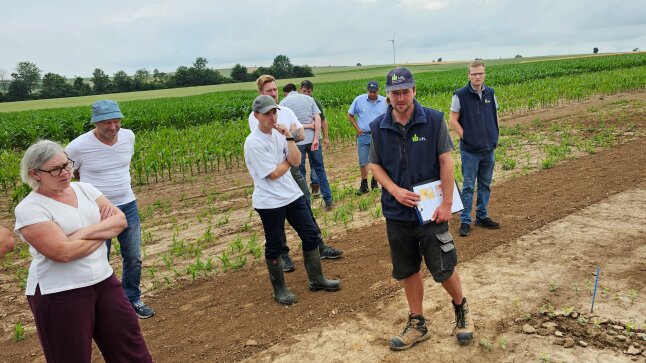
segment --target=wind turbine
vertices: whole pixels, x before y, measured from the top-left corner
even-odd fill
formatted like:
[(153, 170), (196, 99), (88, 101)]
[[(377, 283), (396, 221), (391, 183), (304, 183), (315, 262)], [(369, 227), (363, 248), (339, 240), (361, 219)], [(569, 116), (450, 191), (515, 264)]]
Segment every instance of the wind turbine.
[(386, 41), (392, 42), (393, 50), (393, 62), (394, 66), (396, 64), (395, 57), (395, 33), (393, 33), (393, 38)]

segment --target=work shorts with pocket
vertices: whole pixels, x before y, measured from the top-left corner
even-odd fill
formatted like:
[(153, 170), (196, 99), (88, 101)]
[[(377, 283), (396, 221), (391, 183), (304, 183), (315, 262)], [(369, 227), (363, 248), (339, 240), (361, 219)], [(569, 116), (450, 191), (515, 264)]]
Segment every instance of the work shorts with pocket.
[(393, 268), (392, 277), (398, 280), (402, 280), (420, 271), (422, 256), (435, 282), (443, 282), (450, 278), (457, 264), (457, 254), (453, 238), (448, 230), (448, 222), (437, 224), (433, 222), (422, 225), (418, 222), (390, 220), (386, 219), (387, 233), (390, 249)]

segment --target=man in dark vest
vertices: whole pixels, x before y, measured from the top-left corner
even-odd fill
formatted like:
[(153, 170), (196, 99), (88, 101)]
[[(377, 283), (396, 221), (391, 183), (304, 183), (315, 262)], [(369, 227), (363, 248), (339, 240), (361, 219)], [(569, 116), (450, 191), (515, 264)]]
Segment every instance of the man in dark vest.
[(412, 73), (407, 68), (396, 68), (387, 75), (386, 90), (391, 102), (385, 113), (371, 122), (370, 127), (372, 138), (369, 155), (370, 167), (373, 175), (382, 186), (382, 211), (385, 218), (393, 270), (392, 277), (402, 282), (409, 308), (408, 321), (401, 334), (390, 339), (390, 345), (392, 350), (404, 350), (430, 337), (423, 314), (423, 302), (424, 286), (420, 267), (423, 258), (435, 281), (440, 282), (452, 299), (456, 321), (454, 332), (459, 343), (466, 344), (472, 340), (474, 328), (467, 301), (463, 295), (459, 275), (455, 268), (457, 261), (456, 248), (448, 228), (448, 222), (451, 217), (452, 198), (446, 198), (434, 214), (432, 223), (420, 224), (415, 208), (419, 204), (420, 196), (412, 191), (412, 186), (420, 182), (441, 180), (443, 195), (452, 195), (454, 186), (452, 151), (453, 145), (441, 112), (423, 107), (415, 100), (416, 90)]
[(485, 64), (480, 61), (472, 61), (468, 68), (469, 83), (454, 93), (450, 109), (450, 125), (460, 138), (460, 144), (463, 180), (463, 187), (461, 195), (464, 206), (460, 219), (461, 223), (459, 230), (460, 236), (469, 236), (471, 229), (471, 213), (473, 206), (473, 197), (474, 187), (477, 179), (476, 226), (492, 229), (498, 229), (501, 225), (489, 217), (487, 207), (490, 196), (490, 187), (492, 180), (495, 163), (494, 154), (498, 141), (499, 131), (497, 113), (498, 104), (495, 97), (494, 89), (484, 85), (485, 75)]

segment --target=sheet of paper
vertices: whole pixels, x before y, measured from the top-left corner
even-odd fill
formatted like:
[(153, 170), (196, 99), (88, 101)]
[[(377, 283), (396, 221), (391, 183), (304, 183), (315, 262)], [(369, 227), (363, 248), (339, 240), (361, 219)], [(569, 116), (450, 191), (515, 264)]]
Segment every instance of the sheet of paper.
[[(443, 200), (443, 192), (441, 186), (441, 180), (419, 184), (413, 187), (413, 192), (414, 192), (420, 195), (420, 202), (416, 209), (417, 209), (418, 215), (422, 224), (430, 222), (435, 211), (441, 204)], [(453, 193), (452, 213), (458, 212), (464, 209), (461, 199), (459, 190), (456, 183), (454, 186)]]

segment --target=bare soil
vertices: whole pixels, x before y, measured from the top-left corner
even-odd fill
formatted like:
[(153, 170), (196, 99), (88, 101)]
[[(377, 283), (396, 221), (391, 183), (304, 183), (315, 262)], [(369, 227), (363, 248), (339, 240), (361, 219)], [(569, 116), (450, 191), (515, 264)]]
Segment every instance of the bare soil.
[[(323, 262), (326, 275), (343, 279), (343, 289), (335, 293), (310, 293), (295, 238), (289, 237), (298, 269), (285, 277), (290, 288), (299, 298), (299, 303), (285, 308), (271, 300), (269, 281), (262, 260), (234, 271), (219, 271), (194, 280), (163, 270), (161, 261), (175, 239), (185, 240), (187, 244), (199, 242), (209, 225), (217, 238), (200, 244), (204, 256), (216, 256), (239, 237), (262, 231), (258, 218), (250, 212), (249, 179), (244, 168), (187, 180), (140, 187), (137, 191), (145, 232), (151, 233), (144, 246), (144, 300), (156, 309), (157, 316), (140, 322), (151, 352), (157, 362), (200, 361), (208, 362), (259, 361), (413, 361), (435, 353), (438, 362), (459, 359), (473, 361), (628, 361), (628, 343), (646, 348), (637, 336), (646, 323), (644, 258), (646, 254), (645, 170), (646, 154), (644, 91), (603, 97), (546, 110), (506, 116), (501, 124), (565, 125), (570, 124), (597, 126), (602, 112), (614, 110), (614, 116), (605, 120), (609, 126), (633, 125), (613, 148), (565, 161), (550, 169), (534, 169), (526, 173), (497, 170), (489, 212), (504, 228), (492, 231), (476, 228), (469, 238), (457, 237), (457, 215), (451, 228), (458, 247), (462, 280), (476, 318), (477, 333), (474, 344), (459, 348), (450, 336), (452, 315), (446, 294), (427, 277), (426, 312), (435, 338), (405, 353), (390, 353), (386, 338), (402, 329), (406, 313), (405, 299), (398, 283), (390, 277), (390, 261), (383, 220), (374, 216), (378, 203), (378, 193), (369, 194), (370, 208), (364, 211), (356, 210), (349, 221), (339, 222), (344, 205), (326, 214), (318, 205), (314, 212), (327, 235), (327, 242), (346, 251), (345, 259)], [(0, 265), (0, 362), (44, 361), (25, 298), (14, 275), (17, 266), (26, 266), (27, 261), (17, 259)], [(356, 155), (352, 145), (340, 145), (324, 154), (330, 179), (347, 181), (338, 190), (357, 184)], [(586, 316), (589, 326), (567, 317), (540, 313), (541, 308), (582, 312), (589, 310), (589, 284), (596, 266), (603, 266), (595, 316)], [(605, 323), (595, 328), (594, 319), (612, 321), (632, 330), (629, 342), (606, 337)], [(564, 336), (521, 333), (525, 323), (541, 330), (546, 320), (555, 321)], [(26, 325), (27, 339), (16, 343), (11, 338), (17, 321)], [(576, 338), (576, 348), (564, 348), (557, 339)], [(13, 222), (10, 215), (0, 215), (0, 223), (9, 225)], [(191, 263), (189, 258), (177, 258), (181, 268)], [(149, 273), (151, 267), (160, 266), (158, 274)], [(115, 258), (112, 265), (119, 271), (120, 260)], [(586, 339), (587, 348), (581, 347), (577, 341)], [(168, 284), (161, 283), (160, 276), (168, 277)], [(94, 361), (103, 361), (97, 350)]]

